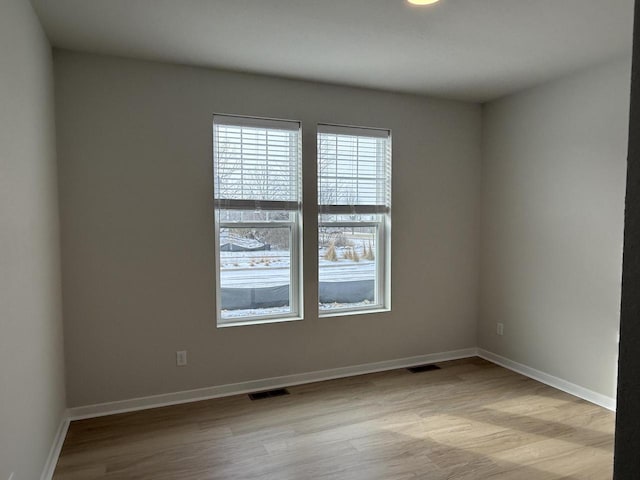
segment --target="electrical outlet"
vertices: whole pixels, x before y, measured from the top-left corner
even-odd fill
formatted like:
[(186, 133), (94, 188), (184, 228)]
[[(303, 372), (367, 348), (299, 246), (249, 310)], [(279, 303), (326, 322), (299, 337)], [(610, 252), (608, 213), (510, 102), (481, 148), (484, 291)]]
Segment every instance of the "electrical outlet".
[(502, 336), (504, 333), (504, 324), (502, 323), (497, 323), (497, 326), (496, 331), (497, 335)]
[(187, 351), (176, 351), (176, 362), (177, 366), (186, 366), (187, 364)]

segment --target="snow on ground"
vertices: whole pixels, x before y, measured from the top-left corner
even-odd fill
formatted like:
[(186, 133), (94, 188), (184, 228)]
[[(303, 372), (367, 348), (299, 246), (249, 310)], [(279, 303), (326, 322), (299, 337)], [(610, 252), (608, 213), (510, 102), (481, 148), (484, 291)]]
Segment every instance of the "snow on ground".
[(343, 308), (349, 308), (366, 307), (371, 305), (371, 302), (364, 300), (366, 301), (360, 302), (344, 304), (346, 303), (320, 303), (318, 308), (322, 311), (325, 311)]
[[(272, 250), (268, 251), (236, 252), (220, 252), (221, 266), (220, 275), (222, 288), (259, 288), (286, 285), (290, 282), (290, 252), (285, 250)], [(376, 270), (376, 261), (362, 258), (356, 261), (344, 257), (348, 249), (342, 248), (336, 248), (337, 262), (324, 259), (325, 251), (322, 247), (319, 251), (319, 280), (323, 282), (340, 281), (374, 280)], [(229, 323), (249, 317), (276, 315), (284, 315), (290, 313), (290, 306), (268, 308), (232, 310), (223, 310), (221, 323)], [(350, 304), (331, 303), (318, 305), (321, 311), (328, 311), (348, 307), (364, 307), (370, 305), (368, 301)], [(358, 254), (362, 256), (362, 248), (356, 248)]]
[(281, 250), (269, 250), (267, 251), (226, 252), (220, 252), (221, 265), (221, 269), (228, 270), (234, 269), (257, 268), (264, 268), (277, 266), (289, 268), (290, 256), (289, 251)]
[(291, 310), (289, 306), (284, 306), (282, 307), (263, 308), (255, 309), (222, 310), (221, 315), (221, 323), (228, 323), (248, 317), (264, 316), (280, 314), (289, 314)]
[[(290, 306), (284, 306), (282, 307), (252, 309), (226, 310), (221, 311), (221, 323), (229, 323), (249, 317), (273, 315), (290, 313)], [(320, 311), (329, 311), (342, 308), (365, 307), (372, 305), (369, 301), (365, 301), (361, 302), (347, 304), (337, 303), (329, 303), (331, 304), (320, 303), (319, 306)]]
[[(222, 288), (255, 288), (268, 287), (288, 284), (290, 280), (290, 259), (288, 251), (273, 251), (247, 252), (221, 252), (221, 261), (222, 267), (220, 272)], [(359, 280), (375, 279), (376, 261), (363, 259), (357, 261), (341, 258), (344, 253), (337, 249), (339, 260), (335, 262), (324, 259), (324, 251), (320, 249), (319, 260), (319, 270), (320, 282)]]

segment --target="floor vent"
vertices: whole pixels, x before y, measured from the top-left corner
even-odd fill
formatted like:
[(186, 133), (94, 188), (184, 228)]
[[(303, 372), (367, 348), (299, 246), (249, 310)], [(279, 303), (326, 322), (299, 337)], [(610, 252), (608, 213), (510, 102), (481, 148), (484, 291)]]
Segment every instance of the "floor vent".
[(252, 393), (248, 394), (251, 400), (259, 400), (268, 398), (281, 396), (288, 395), (289, 391), (284, 388), (275, 389), (266, 391)]
[(429, 371), (438, 370), (442, 368), (438, 366), (433, 364), (429, 364), (427, 365), (419, 365), (421, 366), (408, 367), (407, 370), (412, 373), (419, 373)]

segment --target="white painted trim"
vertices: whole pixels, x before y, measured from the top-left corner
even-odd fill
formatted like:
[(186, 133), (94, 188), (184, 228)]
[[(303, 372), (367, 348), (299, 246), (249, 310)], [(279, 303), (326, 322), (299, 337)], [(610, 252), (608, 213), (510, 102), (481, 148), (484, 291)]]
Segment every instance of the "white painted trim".
[(473, 357), (477, 355), (477, 348), (469, 348), (460, 350), (431, 354), (392, 360), (359, 365), (270, 378), (184, 391), (137, 398), (72, 408), (68, 409), (68, 420), (77, 420), (179, 404), (253, 392), (353, 376), (402, 368), (424, 364)]
[(538, 370), (483, 349), (479, 348), (477, 354), (481, 358), (528, 377), (550, 386), (615, 412), (616, 408), (616, 399), (604, 395), (568, 381)]
[(53, 476), (62, 448), (69, 426), (70, 422), (67, 414), (65, 414), (61, 420), (52, 445), (46, 462), (41, 476), (41, 480), (51, 480)]

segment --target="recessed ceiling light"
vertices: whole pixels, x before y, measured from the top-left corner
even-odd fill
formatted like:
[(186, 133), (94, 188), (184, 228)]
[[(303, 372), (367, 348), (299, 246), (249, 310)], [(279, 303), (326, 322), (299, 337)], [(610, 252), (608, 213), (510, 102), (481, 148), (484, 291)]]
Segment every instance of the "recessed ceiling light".
[(407, 0), (410, 4), (422, 6), (425, 5), (435, 4), (436, 3), (440, 1), (438, 0)]

